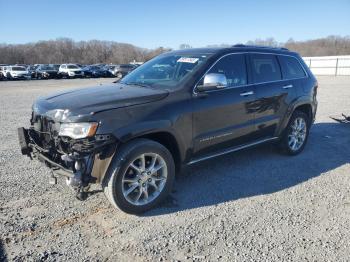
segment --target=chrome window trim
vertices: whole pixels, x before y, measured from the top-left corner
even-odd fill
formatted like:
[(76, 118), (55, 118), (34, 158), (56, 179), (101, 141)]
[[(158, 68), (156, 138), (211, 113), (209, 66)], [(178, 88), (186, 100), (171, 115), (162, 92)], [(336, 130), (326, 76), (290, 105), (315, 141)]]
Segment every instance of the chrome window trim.
[[(227, 56), (231, 55), (246, 54), (259, 54), (274, 55), (279, 56), (277, 55), (283, 56), (287, 56), (296, 59), (302, 68), (305, 74), (305, 76), (304, 77), (296, 78), (284, 79), (271, 81), (256, 83), (249, 84), (237, 86), (226, 87), (221, 89), (205, 91), (205, 93), (207, 93), (219, 91), (223, 91), (229, 89), (244, 87), (249, 86), (265, 84), (279, 82), (293, 80), (308, 78), (310, 76), (309, 75), (300, 61), (295, 56), (284, 54), (280, 54), (265, 52), (251, 52), (248, 51), (244, 52), (228, 53), (218, 58), (210, 67), (201, 77), (196, 83), (192, 91), (193, 95), (199, 94), (195, 91), (198, 84), (204, 77), (219, 61)], [(246, 72), (248, 77), (248, 69)], [(278, 63), (280, 63), (279, 60)]]

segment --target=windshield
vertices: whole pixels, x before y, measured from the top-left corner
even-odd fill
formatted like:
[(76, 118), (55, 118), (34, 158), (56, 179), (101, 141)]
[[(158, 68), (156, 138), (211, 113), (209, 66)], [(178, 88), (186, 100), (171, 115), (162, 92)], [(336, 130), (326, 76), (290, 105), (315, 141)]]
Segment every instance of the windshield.
[(79, 69), (79, 67), (75, 65), (68, 65), (67, 68), (70, 69)]
[(12, 71), (25, 71), (27, 70), (23, 67), (12, 67)]
[(194, 71), (210, 57), (210, 54), (199, 54), (189, 55), (191, 54), (183, 55), (170, 54), (163, 56), (159, 56), (153, 59), (131, 72), (122, 79), (120, 83), (126, 84), (130, 84), (150, 86), (162, 85), (168, 87), (174, 87), (188, 75)]

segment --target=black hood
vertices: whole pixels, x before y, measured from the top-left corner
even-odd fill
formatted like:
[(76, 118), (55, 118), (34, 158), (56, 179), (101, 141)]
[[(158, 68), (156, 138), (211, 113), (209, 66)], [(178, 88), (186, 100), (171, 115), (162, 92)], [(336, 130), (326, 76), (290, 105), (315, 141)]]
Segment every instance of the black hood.
[[(90, 115), (103, 111), (147, 103), (153, 102), (165, 98), (168, 94), (169, 91), (131, 85), (119, 84), (104, 85), (87, 88), (70, 90), (40, 98), (34, 103), (33, 108), (36, 114), (46, 115), (59, 121), (63, 121), (66, 119), (69, 121), (76, 117)], [(62, 114), (56, 114), (58, 110), (66, 115), (62, 119)]]

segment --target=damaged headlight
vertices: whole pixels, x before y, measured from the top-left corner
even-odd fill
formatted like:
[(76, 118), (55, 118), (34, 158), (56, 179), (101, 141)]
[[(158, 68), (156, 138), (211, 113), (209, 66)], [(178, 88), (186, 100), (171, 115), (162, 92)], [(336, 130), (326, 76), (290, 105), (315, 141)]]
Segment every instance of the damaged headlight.
[(82, 138), (91, 137), (95, 135), (98, 125), (99, 124), (94, 122), (92, 123), (63, 123), (60, 125), (59, 136), (66, 136), (74, 139), (78, 139)]

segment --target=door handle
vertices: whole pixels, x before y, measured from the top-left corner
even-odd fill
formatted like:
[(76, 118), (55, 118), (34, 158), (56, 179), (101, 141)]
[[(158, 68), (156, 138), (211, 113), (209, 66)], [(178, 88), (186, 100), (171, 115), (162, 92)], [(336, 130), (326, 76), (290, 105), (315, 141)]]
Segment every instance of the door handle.
[(293, 87), (293, 85), (291, 84), (289, 85), (284, 86), (281, 88), (285, 89), (289, 89)]
[(252, 95), (255, 93), (253, 91), (250, 91), (246, 92), (240, 93), (240, 96), (245, 96), (243, 97)]

